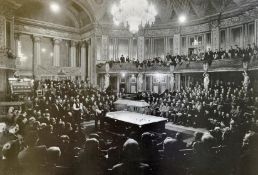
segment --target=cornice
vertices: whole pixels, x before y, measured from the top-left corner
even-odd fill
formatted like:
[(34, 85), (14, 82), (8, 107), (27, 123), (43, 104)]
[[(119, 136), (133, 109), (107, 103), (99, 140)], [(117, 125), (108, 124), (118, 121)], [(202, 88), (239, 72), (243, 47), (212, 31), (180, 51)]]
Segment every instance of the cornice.
[(79, 41), (81, 38), (79, 34), (75, 33), (66, 32), (59, 30), (51, 29), (41, 26), (43, 27), (30, 25), (20, 24), (15, 24), (14, 27), (14, 32), (16, 33), (20, 33), (32, 35), (42, 36), (55, 38), (59, 38), (63, 39)]
[(31, 26), (47, 27), (45, 28), (59, 30), (72, 33), (78, 33), (79, 35), (79, 29), (72, 27), (65, 26), (61, 25), (48, 22), (40, 21), (32, 19), (25, 18), (19, 17), (15, 17), (15, 23), (20, 24), (33, 25)]

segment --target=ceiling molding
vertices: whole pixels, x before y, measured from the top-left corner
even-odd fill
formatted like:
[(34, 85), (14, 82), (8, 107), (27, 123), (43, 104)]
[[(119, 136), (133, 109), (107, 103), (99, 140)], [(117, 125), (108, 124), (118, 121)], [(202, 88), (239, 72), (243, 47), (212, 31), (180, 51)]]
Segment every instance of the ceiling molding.
[(36, 26), (50, 28), (57, 30), (65, 31), (66, 32), (79, 33), (79, 29), (77, 28), (66, 26), (61, 25), (48, 22), (40, 21), (32, 19), (19, 17), (15, 17), (15, 23), (18, 24), (23, 24)]

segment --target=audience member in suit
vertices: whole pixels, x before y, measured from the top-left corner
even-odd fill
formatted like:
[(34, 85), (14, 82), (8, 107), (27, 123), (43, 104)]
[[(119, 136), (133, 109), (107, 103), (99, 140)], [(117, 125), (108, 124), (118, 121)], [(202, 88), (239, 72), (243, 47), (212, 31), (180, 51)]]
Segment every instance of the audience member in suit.
[(36, 131), (28, 131), (26, 135), (25, 136), (25, 142), (27, 146), (18, 154), (18, 160), (21, 167), (24, 175), (32, 175), (39, 174), (41, 170), (41, 167), (45, 165), (47, 160), (46, 153), (47, 153), (47, 149), (46, 146), (42, 145), (43, 146), (37, 146), (38, 139), (38, 135)]
[(86, 139), (85, 145), (83, 150), (79, 155), (79, 163), (77, 168), (76, 169), (78, 170), (76, 174), (77, 175), (100, 175), (104, 174), (103, 169), (103, 161), (101, 158), (101, 156), (99, 148), (99, 142), (96, 138)]
[(151, 170), (149, 166), (150, 165), (145, 164), (140, 161), (140, 149), (138, 144), (135, 140), (131, 139), (129, 139), (124, 143), (123, 150), (123, 161), (120, 163), (112, 167), (111, 174), (114, 175), (149, 175), (151, 174)]

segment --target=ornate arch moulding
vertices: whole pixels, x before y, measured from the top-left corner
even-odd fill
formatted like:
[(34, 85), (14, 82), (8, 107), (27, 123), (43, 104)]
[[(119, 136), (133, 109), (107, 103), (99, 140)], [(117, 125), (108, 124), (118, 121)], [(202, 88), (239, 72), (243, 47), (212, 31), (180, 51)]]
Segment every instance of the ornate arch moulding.
[(94, 15), (94, 11), (91, 7), (91, 6), (88, 2), (88, 0), (72, 0), (72, 1), (81, 7), (86, 13), (89, 17), (91, 22), (92, 23), (96, 21), (96, 19)]
[(48, 22), (42, 21), (31, 19), (19, 17), (15, 17), (15, 23), (20, 24), (22, 24), (29, 25), (42, 27), (50, 29), (60, 30), (65, 32), (78, 33), (80, 32), (79, 29), (73, 27), (65, 26), (61, 25)]
[(22, 25), (16, 24), (14, 30), (15, 33), (22, 34), (35, 35), (39, 35), (44, 37), (57, 38), (61, 38), (63, 39), (79, 41), (81, 38), (79, 34), (72, 33), (60, 31), (61, 30), (48, 29), (41, 27), (25, 25)]

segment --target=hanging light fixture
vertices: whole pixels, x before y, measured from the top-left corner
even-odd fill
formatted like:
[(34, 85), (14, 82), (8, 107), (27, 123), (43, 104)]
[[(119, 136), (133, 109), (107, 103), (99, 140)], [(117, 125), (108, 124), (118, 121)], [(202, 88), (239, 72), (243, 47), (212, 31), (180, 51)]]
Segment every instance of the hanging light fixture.
[(113, 16), (113, 20), (115, 25), (119, 25), (122, 24), (126, 27), (129, 27), (129, 31), (133, 33), (137, 33), (139, 30), (139, 26), (144, 27), (148, 24), (151, 25), (155, 22), (155, 18), (157, 14), (157, 12), (153, 4), (150, 3), (146, 0), (140, 0), (142, 1), (136, 0), (121, 0), (119, 4), (115, 4), (112, 6), (111, 13)]

